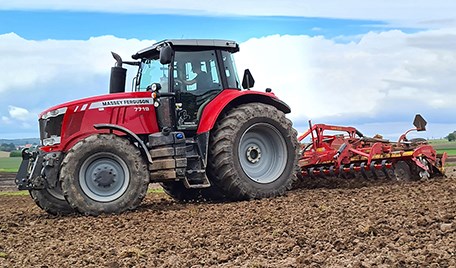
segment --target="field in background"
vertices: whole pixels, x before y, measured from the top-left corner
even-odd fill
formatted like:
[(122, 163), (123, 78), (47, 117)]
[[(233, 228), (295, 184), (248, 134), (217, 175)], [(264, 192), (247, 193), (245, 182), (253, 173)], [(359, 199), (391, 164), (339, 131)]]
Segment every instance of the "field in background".
[(0, 172), (17, 172), (18, 169), (22, 159), (21, 157), (0, 157)]
[(441, 153), (446, 152), (450, 156), (456, 156), (456, 142), (449, 142), (448, 140), (442, 139), (438, 139), (440, 140), (431, 140), (429, 141), (432, 146), (437, 150), (437, 153)]

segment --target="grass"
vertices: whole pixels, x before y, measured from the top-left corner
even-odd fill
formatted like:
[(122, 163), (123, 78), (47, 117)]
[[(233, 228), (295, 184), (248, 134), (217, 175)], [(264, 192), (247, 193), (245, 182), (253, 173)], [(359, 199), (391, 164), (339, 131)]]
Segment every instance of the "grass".
[(456, 156), (456, 149), (438, 149), (436, 150), (438, 154), (440, 154), (444, 152), (448, 152), (446, 153), (450, 156)]
[(430, 140), (429, 143), (436, 149), (437, 153), (441, 153), (446, 152), (450, 156), (456, 156), (456, 142), (449, 142), (448, 140), (440, 139), (438, 140)]
[(17, 172), (19, 168), (22, 158), (20, 157), (3, 157), (1, 158), (0, 159), (0, 172)]
[(163, 188), (149, 188), (147, 191), (147, 193), (164, 193), (164, 192)]
[(30, 193), (26, 190), (21, 190), (23, 191), (0, 191), (0, 197), (3, 196), (28, 196), (29, 194)]

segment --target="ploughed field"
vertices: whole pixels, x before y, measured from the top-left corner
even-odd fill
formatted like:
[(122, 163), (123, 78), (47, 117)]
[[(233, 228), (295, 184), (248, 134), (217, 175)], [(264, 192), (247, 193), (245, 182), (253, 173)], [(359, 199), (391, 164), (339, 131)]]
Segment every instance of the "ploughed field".
[(37, 207), (29, 196), (0, 195), (0, 267), (329, 267), (456, 267), (456, 167), (448, 167), (446, 178), (432, 179), (428, 181), (405, 183), (350, 181), (335, 180), (303, 183), (306, 188), (295, 190), (282, 197), (247, 202), (182, 204), (174, 202), (163, 193), (149, 193), (138, 210), (122, 214), (96, 217), (75, 216), (57, 217), (48, 215)]

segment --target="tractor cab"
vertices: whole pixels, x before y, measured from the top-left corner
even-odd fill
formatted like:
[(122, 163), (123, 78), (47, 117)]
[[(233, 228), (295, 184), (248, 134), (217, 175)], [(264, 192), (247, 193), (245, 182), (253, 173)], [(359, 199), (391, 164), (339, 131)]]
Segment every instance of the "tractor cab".
[(233, 41), (219, 40), (164, 40), (134, 54), (131, 58), (140, 60), (138, 72), (134, 82), (134, 91), (157, 91), (156, 100), (158, 122), (161, 129), (165, 128), (192, 133), (196, 131), (204, 107), (224, 89), (240, 89), (241, 85), (234, 65), (233, 53), (239, 51), (239, 45)]

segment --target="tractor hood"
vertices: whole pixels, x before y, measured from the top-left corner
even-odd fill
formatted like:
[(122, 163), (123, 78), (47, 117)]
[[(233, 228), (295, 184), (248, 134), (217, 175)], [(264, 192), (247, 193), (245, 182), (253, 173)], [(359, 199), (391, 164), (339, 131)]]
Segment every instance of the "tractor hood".
[(125, 93), (108, 94), (90, 97), (68, 102), (57, 105), (47, 109), (39, 114), (39, 119), (45, 119), (49, 117), (57, 116), (64, 113), (68, 110), (75, 112), (90, 109), (107, 107), (120, 106), (125, 106), (147, 104), (153, 104), (150, 92), (128, 92)]

